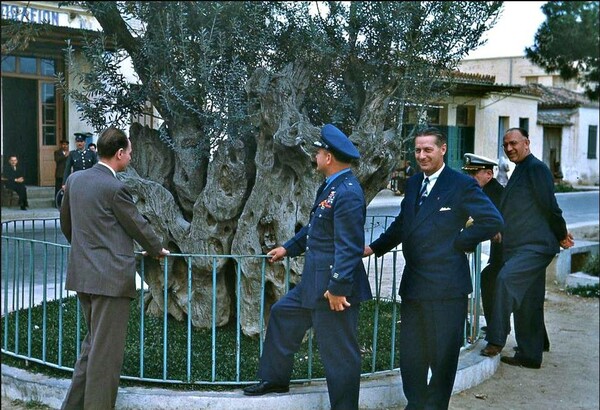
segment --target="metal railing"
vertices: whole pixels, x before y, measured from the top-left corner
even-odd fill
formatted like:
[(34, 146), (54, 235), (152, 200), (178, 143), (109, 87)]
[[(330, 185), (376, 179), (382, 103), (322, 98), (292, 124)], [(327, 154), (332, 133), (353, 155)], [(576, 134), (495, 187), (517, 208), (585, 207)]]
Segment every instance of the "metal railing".
[[(127, 349), (121, 379), (150, 382), (203, 385), (237, 385), (254, 382), (265, 330), (264, 315), (268, 307), (265, 296), (267, 263), (265, 255), (204, 255), (179, 253), (170, 255), (161, 262), (164, 283), (169, 283), (169, 267), (178, 259), (183, 260), (187, 268), (186, 287), (188, 312), (192, 311), (191, 295), (195, 285), (192, 273), (192, 260), (203, 258), (212, 265), (211, 329), (196, 329), (189, 314), (180, 322), (168, 315), (170, 296), (168, 286), (164, 286), (161, 317), (147, 312), (144, 262), (139, 263), (139, 297), (133, 301), (129, 323)], [(2, 334), (2, 354), (57, 369), (72, 371), (86, 330), (84, 318), (75, 294), (63, 288), (70, 248), (62, 234), (57, 219), (2, 222), (2, 320), (0, 330)], [(400, 315), (397, 289), (404, 261), (399, 248), (380, 258), (371, 257), (364, 260), (374, 294), (373, 301), (362, 303), (359, 336), (363, 358), (363, 376), (398, 371), (398, 356), (396, 352), (397, 327)], [(242, 311), (240, 297), (235, 298), (233, 322), (222, 327), (217, 324), (217, 269), (225, 260), (233, 266), (235, 295), (240, 295), (243, 275), (240, 264), (242, 259), (251, 259), (260, 267), (261, 297), (256, 302), (259, 320), (259, 337), (244, 336), (241, 323)], [(324, 379), (319, 359), (310, 330), (295, 363), (292, 383)], [(479, 292), (480, 246), (470, 257), (474, 292), (470, 295), (469, 314), (465, 322), (465, 346), (479, 338)], [(385, 229), (394, 217), (369, 217), (365, 229), (367, 243)], [(290, 262), (287, 258), (285, 265), (285, 279), (289, 286)]]

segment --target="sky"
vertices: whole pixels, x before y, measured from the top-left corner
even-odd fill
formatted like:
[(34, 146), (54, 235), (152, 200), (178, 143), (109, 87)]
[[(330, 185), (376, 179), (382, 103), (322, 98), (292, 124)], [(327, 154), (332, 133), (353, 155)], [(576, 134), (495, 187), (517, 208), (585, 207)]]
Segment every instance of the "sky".
[(466, 59), (483, 58), (517, 56), (523, 56), (525, 47), (532, 47), (535, 34), (538, 28), (545, 20), (545, 16), (541, 10), (541, 6), (547, 2), (541, 1), (505, 1), (499, 18), (495, 26), (482, 36), (488, 40), (486, 44), (472, 51)]

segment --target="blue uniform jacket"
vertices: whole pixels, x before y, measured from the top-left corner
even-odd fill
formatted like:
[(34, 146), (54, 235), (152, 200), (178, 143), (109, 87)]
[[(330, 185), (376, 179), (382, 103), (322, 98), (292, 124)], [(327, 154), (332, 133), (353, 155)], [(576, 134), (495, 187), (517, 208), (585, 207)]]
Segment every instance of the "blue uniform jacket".
[[(453, 170), (446, 166), (417, 214), (415, 206), (420, 188), (424, 178), (423, 173), (418, 173), (407, 181), (406, 193), (401, 205), (400, 213), (384, 233), (370, 245), (376, 256), (381, 256), (402, 242), (405, 264), (399, 294), (405, 300), (426, 300), (454, 298), (464, 296), (472, 292), (470, 270), (466, 253), (474, 250), (478, 243), (489, 239), (502, 230), (503, 220), (499, 212), (473, 178)], [(465, 229), (469, 215), (474, 219), (473, 225)]]
[(297, 286), (301, 293), (302, 306), (308, 308), (329, 308), (328, 302), (323, 296), (326, 290), (337, 296), (345, 296), (351, 304), (373, 298), (362, 260), (364, 249), (364, 229), (366, 217), (366, 206), (363, 191), (357, 179), (350, 171), (340, 175), (322, 192), (318, 195), (311, 212), (309, 224), (305, 226), (291, 239), (284, 244), (288, 256), (294, 257), (305, 253), (305, 261), (301, 281)]
[(78, 150), (72, 150), (70, 152), (65, 165), (65, 170), (63, 176), (63, 184), (65, 184), (68, 177), (72, 172), (88, 169), (92, 168), (98, 161), (96, 153), (88, 149), (80, 151)]
[(559, 242), (566, 237), (567, 233), (566, 223), (562, 215), (562, 211), (558, 205), (554, 192), (554, 185), (551, 173), (547, 166), (531, 153), (516, 167), (504, 191), (500, 205), (501, 212), (507, 222), (502, 241), (505, 253), (509, 253), (518, 250), (530, 250), (546, 254), (557, 254), (560, 250)]

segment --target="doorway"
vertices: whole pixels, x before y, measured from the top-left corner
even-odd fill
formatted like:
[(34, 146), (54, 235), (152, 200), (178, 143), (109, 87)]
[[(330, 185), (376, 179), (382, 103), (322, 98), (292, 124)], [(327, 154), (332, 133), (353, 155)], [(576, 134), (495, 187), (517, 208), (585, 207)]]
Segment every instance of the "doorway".
[(38, 120), (37, 116), (38, 92), (38, 84), (37, 80), (9, 77), (3, 77), (2, 81), (3, 149), (3, 156), (6, 163), (10, 155), (17, 155), (24, 172), (26, 185), (39, 185), (38, 134)]

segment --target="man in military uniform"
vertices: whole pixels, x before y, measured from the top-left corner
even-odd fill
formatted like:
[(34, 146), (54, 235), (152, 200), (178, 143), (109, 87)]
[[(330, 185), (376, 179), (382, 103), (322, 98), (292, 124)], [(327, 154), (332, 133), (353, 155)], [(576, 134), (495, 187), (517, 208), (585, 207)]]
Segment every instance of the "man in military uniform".
[[(464, 165), (462, 169), (476, 180), (484, 192), (498, 209), (504, 188), (494, 177), (494, 168), (498, 163), (488, 158), (470, 153), (464, 154)], [(497, 275), (502, 265), (502, 245), (493, 238), (490, 247), (490, 253), (488, 264), (481, 272), (481, 300), (486, 324), (490, 323), (492, 315), (491, 313), (494, 299), (495, 285)]]
[(360, 154), (348, 137), (331, 123), (321, 129), (321, 140), (313, 143), (318, 149), (315, 158), (317, 169), (326, 179), (318, 190), (308, 223), (291, 240), (267, 253), (273, 263), (286, 257), (305, 255), (304, 267), (301, 282), (272, 306), (258, 372), (260, 383), (246, 387), (243, 394), (250, 396), (288, 392), (295, 353), (298, 349), (307, 330), (313, 328), (325, 371), (331, 410), (357, 410), (359, 401), (361, 362), (361, 357), (357, 334), (360, 302), (371, 299), (371, 290), (362, 260), (364, 245), (364, 228), (366, 213), (366, 205), (362, 188), (351, 170), (351, 162), (359, 158)]
[(65, 167), (63, 178), (63, 184), (62, 188), (64, 189), (68, 176), (73, 172), (91, 168), (95, 164), (97, 163), (97, 158), (96, 153), (86, 148), (86, 138), (91, 137), (92, 133), (75, 133), (76, 147), (78, 149), (70, 151)]

